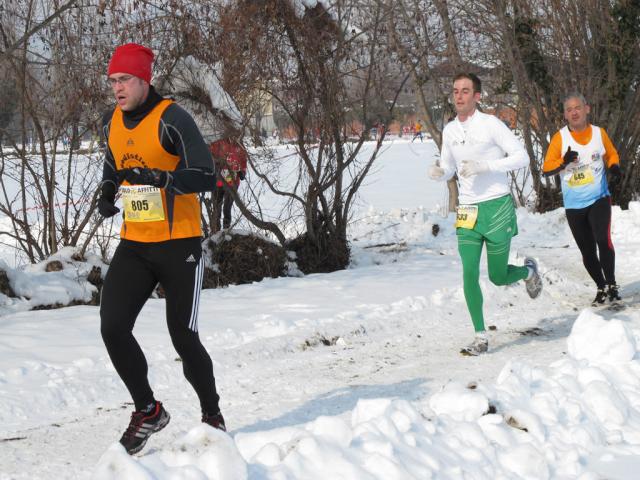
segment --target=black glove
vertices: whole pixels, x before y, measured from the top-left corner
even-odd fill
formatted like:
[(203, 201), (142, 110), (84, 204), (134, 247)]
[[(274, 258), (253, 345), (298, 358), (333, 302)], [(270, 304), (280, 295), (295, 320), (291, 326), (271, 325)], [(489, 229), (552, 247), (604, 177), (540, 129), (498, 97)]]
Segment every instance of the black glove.
[(563, 168), (567, 166), (569, 164), (575, 161), (577, 161), (578, 157), (578, 152), (576, 151), (572, 151), (570, 147), (569, 147), (567, 151), (565, 153), (563, 157)]
[(238, 177), (240, 180), (244, 180), (246, 176), (244, 171), (238, 171), (237, 173)]
[(619, 164), (613, 164), (609, 169), (609, 184), (613, 186), (617, 185), (620, 181), (622, 176), (622, 172), (620, 167)]
[(127, 169), (123, 170), (123, 179), (133, 185), (148, 185), (160, 188), (166, 188), (170, 185), (172, 178), (169, 172), (157, 169), (153, 169), (136, 167), (137, 168)]
[(101, 193), (100, 197), (98, 201), (98, 210), (101, 215), (106, 218), (112, 217), (121, 210), (115, 206), (115, 198), (116, 188), (111, 182), (107, 182), (102, 185)]

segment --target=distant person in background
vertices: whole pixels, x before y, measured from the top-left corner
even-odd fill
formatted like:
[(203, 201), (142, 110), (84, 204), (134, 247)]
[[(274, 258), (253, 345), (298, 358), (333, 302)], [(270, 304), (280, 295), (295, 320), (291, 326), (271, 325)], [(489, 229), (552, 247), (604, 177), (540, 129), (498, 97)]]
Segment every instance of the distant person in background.
[(234, 123), (223, 111), (217, 114), (222, 121), (223, 131), (222, 139), (215, 141), (209, 146), (216, 165), (217, 176), (214, 197), (214, 216), (215, 223), (214, 232), (220, 232), (222, 215), (222, 228), (229, 229), (232, 221), (232, 207), (234, 202), (231, 190), (238, 190), (241, 180), (244, 180), (246, 175), (248, 154), (242, 143), (242, 128)]
[(423, 133), (422, 131), (423, 127), (419, 119), (417, 121), (414, 128), (414, 134), (412, 139), (412, 143), (416, 138), (420, 138), (421, 142), (423, 142)]
[(480, 112), (477, 108), (481, 95), (481, 81), (475, 74), (461, 73), (454, 78), (452, 95), (457, 116), (444, 127), (440, 164), (430, 167), (429, 174), (433, 180), (447, 181), (457, 173), (459, 178), (459, 205), (457, 209), (456, 228), (459, 253), (462, 261), (464, 295), (476, 334), (473, 342), (460, 351), (465, 355), (479, 355), (488, 351), (488, 338), (486, 333), (483, 312), (483, 298), (479, 280), (482, 249), (486, 245), (489, 280), (496, 285), (508, 285), (524, 279), (528, 295), (532, 298), (538, 297), (542, 289), (542, 282), (539, 275), (536, 261), (529, 257), (525, 258), (523, 267), (512, 265), (508, 263), (512, 237), (518, 234), (516, 211), (511, 193), (508, 172), (529, 166), (529, 159), (524, 147), (514, 134), (497, 117)]
[[(596, 306), (621, 300), (615, 276), (615, 252), (611, 239), (611, 198), (609, 187), (618, 184), (621, 179), (621, 172), (618, 153), (604, 129), (590, 124), (587, 119), (590, 109), (583, 95), (579, 93), (571, 93), (565, 97), (563, 105), (567, 126), (555, 133), (547, 150), (543, 167), (543, 173), (546, 177), (560, 173), (564, 207), (568, 223), (574, 238), (581, 253), (584, 266), (598, 288), (592, 305)], [(609, 184), (606, 175), (607, 169), (609, 173)]]
[(149, 382), (147, 360), (133, 333), (138, 315), (159, 282), (165, 291), (166, 321), (172, 343), (179, 355), (185, 377), (194, 389), (199, 399), (203, 422), (221, 430), (226, 429), (219, 405), (211, 358), (199, 339), (198, 308), (204, 268), (201, 241), (202, 234), (199, 192), (212, 191), (214, 174), (211, 155), (192, 117), (171, 100), (158, 94), (150, 83), (154, 56), (150, 48), (131, 43), (117, 47), (108, 65), (107, 78), (117, 105), (102, 117), (106, 147), (98, 210), (103, 217), (112, 217), (121, 210), (115, 205), (116, 192), (121, 192), (124, 214), (120, 242), (115, 251), (104, 281), (100, 301), (101, 334), (112, 363), (133, 399), (135, 409), (120, 442), (129, 454), (140, 452), (152, 434), (169, 424), (170, 416), (161, 402), (157, 401)]

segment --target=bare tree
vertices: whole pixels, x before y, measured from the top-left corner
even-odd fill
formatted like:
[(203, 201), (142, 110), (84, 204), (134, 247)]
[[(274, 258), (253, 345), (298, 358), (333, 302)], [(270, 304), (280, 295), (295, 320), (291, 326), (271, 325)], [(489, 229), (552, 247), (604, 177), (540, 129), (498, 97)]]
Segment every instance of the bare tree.
[[(349, 259), (347, 227), (360, 187), (376, 162), (386, 126), (394, 119), (396, 102), (402, 87), (412, 86), (429, 133), (440, 147), (442, 127), (453, 114), (448, 95), (452, 75), (460, 69), (480, 72), (487, 87), (483, 102), (491, 109), (513, 112), (516, 126), (531, 157), (530, 174), (514, 173), (514, 191), (523, 204), (532, 184), (540, 211), (560, 205), (557, 182), (541, 177), (541, 163), (551, 135), (563, 125), (561, 97), (570, 90), (582, 90), (592, 106), (592, 122), (605, 127), (621, 155), (624, 178), (614, 197), (623, 205), (637, 196), (640, 183), (638, 164), (640, 137), (640, 4), (627, 0), (545, 0), (530, 2), (523, 0), (335, 0), (316, 3), (276, 0), (213, 2), (204, 0), (131, 2), (126, 0), (40, 2), (20, 0), (3, 3), (0, 20), (0, 99), (0, 210), (5, 218), (0, 238), (19, 247), (30, 261), (40, 260), (66, 244), (86, 248), (93, 243), (106, 252), (101, 222), (95, 214), (95, 192), (102, 161), (92, 152), (101, 114), (111, 103), (103, 78), (114, 45), (133, 40), (151, 46), (157, 53), (154, 84), (163, 93), (175, 94), (195, 109), (199, 119), (215, 118), (216, 111), (202, 77), (203, 68), (214, 70), (237, 106), (252, 145), (251, 178), (241, 196), (233, 192), (239, 209), (253, 224), (272, 233), (282, 243), (295, 236), (294, 247), (311, 258), (309, 270), (341, 268)], [(273, 106), (273, 116), (282, 135), (291, 142), (292, 151), (285, 154), (261, 147), (260, 124), (267, 103)], [(266, 194), (280, 198), (280, 213), (267, 212), (260, 199)], [(372, 150), (365, 142), (373, 125), (383, 132)], [(455, 182), (451, 182), (450, 205), (456, 204)], [(194, 59), (201, 67), (185, 67), (187, 59)], [(91, 149), (85, 153), (80, 147), (89, 138)], [(194, 79), (176, 81), (188, 72)]]
[[(346, 266), (349, 259), (347, 228), (358, 190), (375, 162), (384, 137), (380, 137), (373, 150), (362, 151), (372, 126), (389, 123), (405, 75), (391, 64), (385, 45), (383, 9), (358, 1), (334, 1), (328, 10), (320, 3), (312, 7), (305, 7), (289, 0), (267, 0), (258, 2), (242, 1), (221, 7), (216, 15), (217, 29), (207, 29), (202, 21), (188, 29), (198, 31), (198, 45), (192, 40), (183, 53), (197, 58), (202, 64), (218, 64), (221, 83), (244, 114), (244, 126), (250, 129), (257, 127), (251, 120), (267, 100), (271, 103), (282, 133), (288, 132), (295, 152), (284, 161), (270, 154), (254, 154), (250, 160), (252, 174), (272, 194), (284, 199), (283, 209), (276, 222), (265, 217), (260, 205), (251, 206), (233, 191), (237, 206), (254, 225), (268, 229), (283, 243), (293, 235), (298, 237), (288, 245), (307, 259), (307, 271), (332, 270)], [(297, 228), (283, 224), (282, 217), (293, 219), (299, 210), (302, 221)], [(202, 88), (194, 87), (190, 99), (202, 97)], [(350, 128), (356, 122), (359, 126), (355, 133)], [(253, 138), (259, 137), (254, 129)]]
[(509, 93), (504, 98), (517, 113), (519, 126), (531, 159), (532, 180), (537, 199), (537, 208), (543, 211), (560, 205), (559, 183), (541, 178), (541, 166), (551, 135), (563, 125), (562, 98), (567, 92), (580, 91), (585, 95), (592, 107), (591, 122), (607, 129), (621, 156), (624, 177), (619, 189), (614, 192), (614, 198), (624, 206), (637, 195), (640, 184), (637, 162), (639, 150), (640, 95), (637, 88), (640, 77), (640, 32), (637, 27), (640, 21), (640, 4), (624, 0), (583, 2), (575, 0), (528, 2), (524, 0), (475, 1), (471, 9), (467, 2), (459, 1), (466, 9), (460, 20), (464, 30), (484, 40), (481, 44), (494, 65), (494, 84), (497, 93)]
[[(97, 168), (92, 159), (79, 152), (79, 141), (95, 120), (86, 114), (87, 108), (98, 100), (95, 76), (90, 74), (92, 54), (86, 44), (85, 30), (88, 16), (71, 1), (58, 8), (31, 2), (12, 2), (12, 8), (5, 9), (2, 19), (3, 43), (8, 45), (1, 62), (6, 66), (6, 79), (13, 86), (15, 107), (13, 117), (2, 125), (2, 145), (10, 148), (3, 149), (0, 160), (2, 169), (0, 209), (9, 220), (11, 227), (1, 233), (10, 243), (18, 245), (30, 261), (41, 260), (64, 245), (76, 245), (90, 221), (93, 196), (92, 174)], [(35, 19), (43, 15), (47, 20), (36, 25)]]
[[(464, 69), (466, 65), (460, 54), (458, 42), (454, 32), (446, 0), (427, 2), (423, 0), (377, 0), (385, 8), (391, 49), (396, 53), (401, 64), (409, 73), (416, 92), (416, 98), (426, 123), (426, 127), (439, 149), (442, 145), (442, 129), (453, 113), (449, 99), (452, 75)], [(448, 182), (449, 196), (449, 210), (454, 211), (457, 204), (458, 193), (457, 182), (455, 177)]]
[[(39, 261), (66, 245), (77, 246), (84, 251), (100, 231), (101, 219), (95, 214), (96, 188), (100, 179), (102, 163), (93, 150), (100, 127), (99, 120), (110, 101), (105, 80), (106, 65), (114, 44), (122, 41), (128, 31), (135, 31), (143, 43), (154, 33), (153, 38), (161, 46), (166, 40), (166, 24), (162, 18), (171, 15), (162, 6), (137, 10), (138, 3), (122, 1), (93, 3), (88, 1), (53, 3), (20, 0), (4, 4), (0, 25), (1, 42), (4, 47), (0, 59), (3, 69), (2, 82), (13, 92), (10, 112), (0, 122), (0, 189), (0, 210), (7, 219), (0, 234), (4, 241), (20, 249), (30, 262)], [(82, 148), (82, 140), (89, 140), (92, 147), (89, 152)]]
[[(14, 39), (15, 31), (7, 26), (0, 23), (0, 36), (3, 46), (0, 50), (0, 56), (11, 56), (17, 49), (21, 48), (24, 44), (29, 42), (32, 37), (48, 26), (67, 11), (78, 6), (78, 0), (71, 0), (59, 5), (55, 6), (47, 12), (47, 16), (42, 20), (31, 25), (29, 29), (22, 34), (20, 38)], [(28, 10), (32, 11), (36, 6), (36, 2), (29, 2)], [(7, 10), (9, 17), (12, 12)]]

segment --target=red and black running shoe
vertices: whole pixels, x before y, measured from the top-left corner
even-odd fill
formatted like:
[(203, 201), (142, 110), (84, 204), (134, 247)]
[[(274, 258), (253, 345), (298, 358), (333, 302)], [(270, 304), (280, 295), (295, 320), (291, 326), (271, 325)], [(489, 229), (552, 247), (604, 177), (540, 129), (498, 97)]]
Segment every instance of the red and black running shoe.
[(215, 428), (226, 432), (226, 428), (224, 419), (221, 413), (219, 412), (213, 415), (203, 413), (202, 422), (207, 424)]
[(164, 408), (161, 402), (155, 401), (155, 407), (148, 413), (141, 411), (134, 411), (131, 416), (130, 424), (122, 436), (120, 442), (129, 454), (135, 454), (142, 450), (151, 434), (159, 431), (165, 427), (170, 421), (170, 415)]

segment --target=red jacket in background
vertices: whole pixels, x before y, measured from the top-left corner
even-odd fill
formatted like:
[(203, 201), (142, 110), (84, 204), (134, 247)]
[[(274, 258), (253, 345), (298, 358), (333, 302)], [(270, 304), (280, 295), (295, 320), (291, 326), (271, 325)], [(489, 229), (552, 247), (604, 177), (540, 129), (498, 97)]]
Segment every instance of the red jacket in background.
[[(221, 175), (229, 185), (239, 185), (240, 181), (238, 173), (242, 171), (243, 177), (246, 172), (247, 166), (247, 153), (244, 147), (239, 142), (229, 139), (221, 139), (210, 144), (210, 149), (217, 169), (219, 169)], [(217, 186), (223, 187), (223, 182), (218, 179)]]

